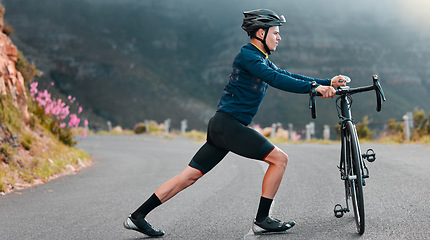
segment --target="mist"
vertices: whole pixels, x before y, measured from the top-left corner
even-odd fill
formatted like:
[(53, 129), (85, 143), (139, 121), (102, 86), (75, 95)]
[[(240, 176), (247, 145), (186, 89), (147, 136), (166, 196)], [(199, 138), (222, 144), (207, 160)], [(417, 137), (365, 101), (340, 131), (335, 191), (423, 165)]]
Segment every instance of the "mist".
[[(430, 107), (422, 99), (430, 95), (430, 19), (426, 11), (430, 4), (424, 0), (404, 1), (400, 0), (358, 1), (332, 0), (319, 1), (303, 0), (286, 1), (228, 0), (206, 1), (192, 0), (170, 1), (162, 0), (42, 0), (38, 1), (22, 0), (7, 0), (2, 2), (6, 8), (5, 20), (15, 29), (12, 39), (21, 51), (45, 74), (38, 80), (42, 86), (49, 86), (53, 81), (60, 94), (76, 96), (85, 107), (92, 122), (104, 126), (106, 120), (128, 127), (146, 119), (153, 119), (160, 122), (173, 117), (173, 125), (186, 117), (191, 128), (203, 129), (215, 110), (221, 93), (230, 73), (232, 61), (242, 45), (250, 40), (241, 28), (243, 11), (260, 8), (267, 8), (285, 16), (288, 22), (280, 28), (282, 39), (278, 48), (270, 57), (277, 66), (292, 72), (319, 78), (329, 78), (337, 74), (345, 74), (353, 79), (351, 86), (367, 85), (374, 73), (379, 75), (388, 99), (381, 113), (376, 114), (374, 110), (374, 99), (366, 96), (357, 99), (355, 107), (358, 116), (369, 115), (370, 121), (385, 121), (390, 118), (400, 119), (406, 111), (412, 111), (415, 107), (429, 111)], [(284, 93), (275, 89), (269, 91), (255, 120), (258, 124), (269, 125), (273, 122), (293, 123), (297, 125), (303, 125), (310, 120), (305, 96)], [(320, 114), (318, 120), (323, 124), (336, 121), (336, 114), (332, 102), (321, 102), (321, 109), (329, 109)]]

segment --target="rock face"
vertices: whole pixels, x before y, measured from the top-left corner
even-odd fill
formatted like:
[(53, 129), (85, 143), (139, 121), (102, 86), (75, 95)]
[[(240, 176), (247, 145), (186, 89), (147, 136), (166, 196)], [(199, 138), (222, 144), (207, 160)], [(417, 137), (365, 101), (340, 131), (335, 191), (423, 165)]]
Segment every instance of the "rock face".
[(11, 95), (15, 105), (23, 114), (24, 122), (28, 123), (30, 116), (28, 111), (27, 98), (25, 88), (24, 79), (21, 73), (15, 68), (18, 58), (18, 52), (17, 47), (13, 44), (11, 40), (7, 35), (3, 33), (4, 23), (3, 16), (4, 12), (4, 8), (0, 4), (0, 70), (0, 94), (6, 96), (4, 95), (10, 94)]

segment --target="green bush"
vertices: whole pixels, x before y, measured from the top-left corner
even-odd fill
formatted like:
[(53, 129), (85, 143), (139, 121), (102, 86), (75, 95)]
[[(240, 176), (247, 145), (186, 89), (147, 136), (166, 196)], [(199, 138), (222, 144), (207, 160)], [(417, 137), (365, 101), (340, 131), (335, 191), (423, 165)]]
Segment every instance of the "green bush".
[(18, 58), (17, 62), (15, 66), (18, 71), (21, 72), (22, 76), (23, 76), (25, 85), (26, 85), (30, 84), (33, 80), (35, 76), (41, 76), (40, 72), (33, 63), (30, 64), (24, 56), (22, 52), (18, 50), (18, 54), (17, 58)]
[(31, 145), (33, 141), (33, 137), (31, 135), (27, 134), (26, 133), (23, 137), (23, 141), (22, 139), (21, 144), (23, 146), (25, 150), (29, 150), (31, 149)]
[(414, 132), (413, 134), (415, 138), (420, 138), (430, 134), (430, 132), (429, 119), (427, 118), (424, 110), (420, 110), (416, 109), (415, 108), (413, 116), (414, 126)]
[[(146, 124), (144, 123), (137, 123), (134, 128), (134, 133), (139, 134), (147, 133), (146, 132)], [(158, 133), (162, 131), (159, 126), (158, 126), (156, 122), (152, 121), (150, 121), (148, 125), (149, 127), (149, 133)]]
[(362, 123), (358, 123), (356, 126), (358, 136), (360, 139), (364, 139), (371, 140), (375, 136), (375, 132), (371, 130), (368, 126), (369, 122), (368, 120), (368, 116), (365, 116)]
[(403, 133), (403, 126), (402, 122), (396, 122), (396, 120), (394, 119), (390, 119), (387, 128), (387, 133), (390, 135), (395, 135), (399, 133)]
[(146, 124), (144, 123), (139, 123), (135, 125), (134, 129), (134, 133), (137, 134), (141, 134), (146, 133)]
[(73, 140), (75, 135), (71, 129), (69, 128), (61, 128), (56, 131), (53, 132), (57, 132), (58, 138), (60, 141), (68, 146), (74, 146), (78, 143), (77, 142)]

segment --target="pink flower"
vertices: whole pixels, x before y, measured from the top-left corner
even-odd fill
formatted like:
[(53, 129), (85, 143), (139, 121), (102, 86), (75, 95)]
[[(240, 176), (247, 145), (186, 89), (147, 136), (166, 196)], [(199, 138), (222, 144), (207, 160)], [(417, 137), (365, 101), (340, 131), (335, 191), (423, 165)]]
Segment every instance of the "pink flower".
[(38, 103), (40, 107), (44, 107), (45, 106), (50, 102), (51, 102), (51, 96), (46, 89), (42, 92), (39, 92), (37, 97), (36, 100)]
[(84, 121), (84, 125), (87, 126), (88, 126), (88, 120), (86, 118)]
[(52, 109), (51, 113), (55, 116), (59, 116), (61, 114), (62, 106), (62, 100), (60, 99), (59, 98), (56, 102), (54, 101), (51, 103)]
[(54, 86), (54, 82), (51, 82), (51, 86)]
[(46, 104), (44, 111), (46, 115), (49, 115), (51, 112), (52, 108), (52, 104)]
[(70, 120), (68, 124), (69, 127), (76, 127), (78, 126), (80, 122), (80, 118), (78, 118), (76, 114), (71, 114), (70, 116)]
[(71, 96), (72, 95), (68, 95), (68, 99), (71, 103), (75, 103), (73, 102), (77, 99), (76, 98)]
[(31, 89), (36, 88), (37, 88), (38, 84), (38, 82), (33, 82), (30, 84), (31, 88)]
[(59, 124), (61, 125), (58, 127), (62, 128), (66, 127), (67, 124), (63, 122)]
[(30, 84), (30, 95), (33, 100), (35, 100), (35, 96), (38, 92), (37, 88), (38, 84), (38, 82), (34, 82)]
[(84, 130), (83, 129), (82, 136), (83, 137), (85, 138), (87, 136), (87, 132)]
[(79, 115), (82, 111), (82, 107), (80, 105), (78, 109), (78, 113)]
[(61, 119), (65, 119), (69, 114), (70, 113), (69, 106), (64, 106), (66, 107), (61, 108), (60, 117)]

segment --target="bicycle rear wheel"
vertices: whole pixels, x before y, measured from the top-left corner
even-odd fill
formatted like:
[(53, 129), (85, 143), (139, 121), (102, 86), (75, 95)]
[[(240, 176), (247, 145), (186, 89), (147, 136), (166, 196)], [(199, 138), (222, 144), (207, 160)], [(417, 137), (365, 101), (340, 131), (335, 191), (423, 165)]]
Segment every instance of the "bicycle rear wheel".
[(360, 151), (358, 139), (357, 135), (356, 130), (352, 122), (347, 122), (346, 129), (345, 128), (347, 140), (349, 153), (346, 157), (350, 158), (346, 161), (348, 165), (347, 168), (350, 176), (354, 176), (349, 180), (350, 193), (352, 204), (354, 211), (355, 220), (358, 232), (361, 236), (364, 233), (365, 227), (364, 199), (363, 194), (363, 185), (361, 167), (361, 160), (362, 162)]

